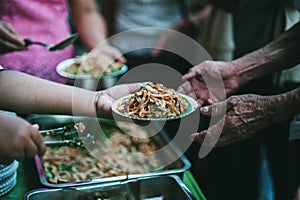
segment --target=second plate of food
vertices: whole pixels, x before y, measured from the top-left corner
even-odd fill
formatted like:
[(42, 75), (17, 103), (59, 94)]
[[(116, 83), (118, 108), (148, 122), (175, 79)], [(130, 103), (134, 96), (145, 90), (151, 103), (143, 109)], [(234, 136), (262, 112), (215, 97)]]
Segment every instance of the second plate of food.
[(89, 56), (84, 54), (84, 55), (76, 57), (77, 58), (71, 58), (63, 61), (57, 65), (56, 70), (59, 75), (63, 77), (74, 79), (98, 78), (102, 77), (104, 78), (111, 77), (115, 77), (125, 73), (128, 69), (127, 65), (124, 65), (124, 64), (114, 60), (105, 55), (93, 56)]

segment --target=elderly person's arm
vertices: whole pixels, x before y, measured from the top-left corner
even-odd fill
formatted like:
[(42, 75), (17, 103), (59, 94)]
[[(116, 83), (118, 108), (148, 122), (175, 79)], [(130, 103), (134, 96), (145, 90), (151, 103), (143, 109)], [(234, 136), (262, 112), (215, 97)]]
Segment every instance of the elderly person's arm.
[(213, 81), (217, 75), (221, 76), (224, 83), (225, 91), (223, 89), (227, 96), (231, 94), (243, 85), (257, 78), (292, 67), (300, 62), (299, 50), (300, 44), (300, 21), (274, 41), (262, 48), (230, 62), (212, 61), (206, 61), (190, 69), (190, 70), (184, 77), (190, 84), (186, 83), (179, 88), (179, 91), (183, 93), (189, 93), (194, 90), (200, 106), (205, 103), (214, 103), (224, 99), (218, 98), (225, 95), (220, 95), (218, 88), (213, 88), (211, 95), (209, 93), (205, 80)]
[(220, 120), (215, 124), (202, 132), (193, 134), (192, 139), (200, 143), (202, 143), (205, 137), (209, 138), (209, 145), (213, 145), (216, 141), (216, 146), (223, 146), (231, 143), (249, 138), (263, 128), (271, 124), (283, 121), (291, 118), (300, 112), (300, 87), (284, 94), (269, 96), (263, 96), (251, 94), (232, 96), (227, 99), (226, 100), (200, 109), (201, 114), (208, 116), (220, 117)]

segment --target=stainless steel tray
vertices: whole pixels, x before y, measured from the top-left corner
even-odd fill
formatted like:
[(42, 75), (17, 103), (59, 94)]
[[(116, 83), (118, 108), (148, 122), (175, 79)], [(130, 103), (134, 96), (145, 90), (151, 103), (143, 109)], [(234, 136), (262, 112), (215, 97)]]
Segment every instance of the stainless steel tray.
[(122, 182), (114, 183), (107, 183), (88, 186), (83, 186), (66, 188), (54, 189), (40, 189), (31, 191), (24, 196), (24, 200), (56, 199), (63, 200), (71, 199), (74, 200), (83, 200), (106, 199), (126, 199), (131, 200), (146, 199), (154, 199), (158, 200), (161, 199), (168, 200), (166, 199), (175, 200), (194, 200), (195, 198), (189, 190), (180, 179), (178, 176), (172, 175), (173, 176), (153, 177), (144, 178)]
[[(159, 146), (164, 147), (168, 144), (167, 147), (166, 156), (171, 157), (180, 157), (175, 161), (166, 169), (163, 169), (156, 171), (138, 174), (129, 174), (126, 176), (117, 176), (102, 178), (97, 178), (76, 182), (71, 182), (54, 184), (47, 181), (43, 168), (43, 164), (41, 160), (38, 156), (35, 157), (35, 161), (40, 181), (43, 185), (47, 187), (58, 188), (76, 186), (82, 186), (91, 184), (95, 184), (125, 181), (135, 179), (139, 179), (145, 177), (159, 176), (170, 175), (177, 175), (181, 177), (183, 173), (191, 167), (191, 163), (189, 161), (178, 149), (173, 143), (169, 143), (169, 139), (166, 133), (162, 130), (159, 134), (156, 134), (154, 138), (159, 144)], [(32, 123), (36, 123), (40, 125), (40, 129), (47, 129), (54, 128), (62, 126), (66, 124), (74, 123), (74, 119), (75, 120), (87, 119), (84, 117), (77, 117), (61, 115), (31, 115), (26, 119)]]

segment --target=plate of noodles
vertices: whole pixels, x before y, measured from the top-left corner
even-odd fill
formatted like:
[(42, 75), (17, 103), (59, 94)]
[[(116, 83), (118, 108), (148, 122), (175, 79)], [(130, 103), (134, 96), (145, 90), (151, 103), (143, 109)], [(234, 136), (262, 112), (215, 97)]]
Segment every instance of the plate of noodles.
[(57, 73), (63, 77), (74, 79), (81, 79), (107, 77), (114, 77), (123, 74), (128, 70), (127, 66), (120, 62), (115, 60), (104, 54), (100, 54), (95, 55), (91, 54), (84, 54), (75, 58), (67, 59), (59, 63), (56, 68)]
[(123, 117), (138, 120), (148, 121), (171, 120), (178, 119), (188, 115), (195, 111), (198, 107), (198, 103), (192, 98), (183, 94), (177, 93), (174, 89), (168, 88), (161, 84), (156, 83), (156, 84), (151, 83), (144, 86), (139, 90), (133, 94), (123, 97), (119, 99), (113, 103), (112, 108), (113, 112)]

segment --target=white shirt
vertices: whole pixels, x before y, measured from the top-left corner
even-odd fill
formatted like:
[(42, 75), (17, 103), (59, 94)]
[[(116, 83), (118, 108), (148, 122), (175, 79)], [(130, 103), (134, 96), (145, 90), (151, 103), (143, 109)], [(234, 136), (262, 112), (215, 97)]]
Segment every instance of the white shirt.
[[(119, 8), (116, 12), (116, 23), (115, 34), (125, 31), (139, 28), (148, 27), (170, 28), (181, 18), (181, 14), (179, 6), (177, 0), (118, 0), (118, 8)], [(141, 47), (153, 46), (162, 33), (161, 29), (148, 29), (146, 30), (135, 30), (123, 37), (113, 38), (111, 44), (119, 49), (124, 53), (134, 50)]]

